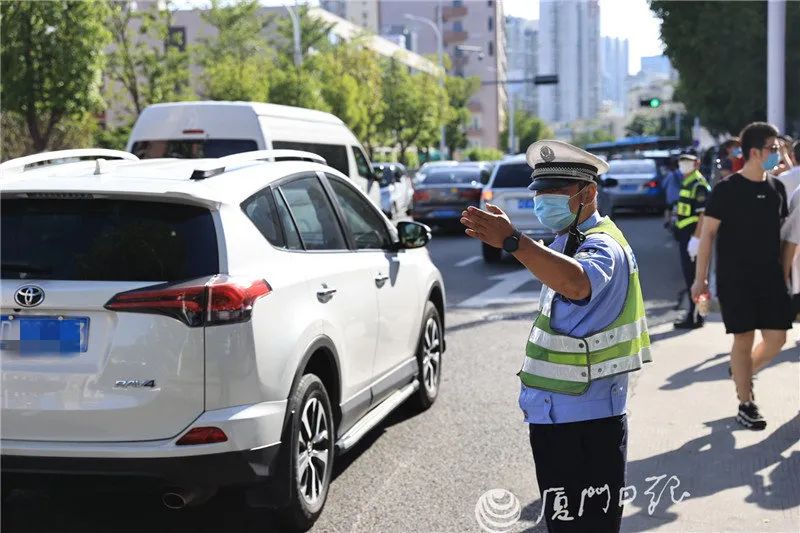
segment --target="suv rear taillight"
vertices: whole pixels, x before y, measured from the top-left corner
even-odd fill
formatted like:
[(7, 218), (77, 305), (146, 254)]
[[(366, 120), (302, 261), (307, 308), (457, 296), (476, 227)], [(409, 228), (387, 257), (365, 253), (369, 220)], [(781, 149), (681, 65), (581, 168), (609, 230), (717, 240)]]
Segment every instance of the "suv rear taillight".
[(422, 202), (430, 200), (430, 196), (429, 192), (421, 190), (418, 190), (413, 193), (413, 201), (420, 202)]
[(458, 196), (462, 199), (473, 200), (479, 200), (481, 197), (481, 189), (475, 189), (471, 190), (461, 191)]
[(191, 327), (206, 326), (246, 321), (250, 318), (254, 302), (259, 298), (267, 295), (273, 290), (265, 280), (242, 280), (225, 276), (215, 276), (210, 279), (197, 280), (178, 284), (166, 284), (147, 287), (117, 294), (104, 307), (112, 311), (160, 314), (180, 320)]
[(483, 190), (481, 197), (482, 201), (486, 202), (490, 202), (493, 198), (493, 191), (491, 190)]

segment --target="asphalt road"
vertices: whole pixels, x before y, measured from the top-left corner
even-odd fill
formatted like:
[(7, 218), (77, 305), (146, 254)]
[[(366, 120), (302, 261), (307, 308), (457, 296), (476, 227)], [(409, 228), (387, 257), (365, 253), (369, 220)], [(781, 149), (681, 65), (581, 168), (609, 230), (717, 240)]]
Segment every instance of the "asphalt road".
[[(313, 531), (326, 532), (480, 532), (475, 516), (475, 505), (482, 493), (495, 488), (508, 489), (520, 498), (523, 516), (514, 531), (541, 531), (542, 525), (535, 526), (540, 507), (526, 428), (517, 405), (518, 380), (516, 375), (533, 314), (534, 298), (540, 286), (511, 256), (498, 265), (485, 265), (480, 258), (480, 244), (458, 232), (437, 233), (429, 247), (433, 259), (444, 274), (447, 293), (448, 350), (444, 357), (440, 396), (433, 408), (419, 415), (402, 408), (369, 434), (353, 451), (337, 459), (334, 478), (325, 511)], [(157, 497), (140, 494), (117, 495), (74, 491), (53, 493), (17, 492), (6, 496), (2, 510), (3, 532), (201, 532), (275, 532), (273, 517), (265, 511), (247, 509), (242, 502), (228, 495), (219, 496), (204, 506), (173, 513), (161, 508)], [(682, 284), (675, 245), (656, 217), (628, 216), (617, 220), (630, 240), (639, 261), (650, 324), (672, 321), (678, 313), (672, 309)], [(636, 377), (630, 388), (635, 393)]]

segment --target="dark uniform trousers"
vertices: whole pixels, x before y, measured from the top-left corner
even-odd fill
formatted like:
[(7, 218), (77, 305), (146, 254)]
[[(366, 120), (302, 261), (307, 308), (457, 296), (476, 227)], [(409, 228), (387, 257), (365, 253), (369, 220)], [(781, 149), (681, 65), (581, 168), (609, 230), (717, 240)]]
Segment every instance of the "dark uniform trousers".
[(689, 302), (689, 309), (688, 313), (689, 320), (695, 321), (695, 303), (691, 296), (691, 290), (695, 277), (695, 264), (692, 260), (687, 250), (687, 246), (696, 228), (696, 224), (692, 224), (686, 228), (677, 231), (677, 239), (679, 248), (681, 268), (686, 285), (689, 294), (688, 298)]
[[(545, 506), (544, 515), (550, 533), (619, 533), (623, 508), (620, 504), (620, 491), (625, 485), (625, 470), (627, 450), (627, 420), (625, 414), (607, 418), (563, 424), (529, 424), (529, 430), (539, 489)], [(589, 496), (584, 489), (604, 487), (608, 485), (608, 491)], [(573, 520), (563, 520), (553, 517), (558, 515)], [(579, 515), (583, 493), (583, 514)], [(557, 498), (559, 492), (567, 498)], [(559, 488), (563, 488), (563, 492), (551, 490)]]

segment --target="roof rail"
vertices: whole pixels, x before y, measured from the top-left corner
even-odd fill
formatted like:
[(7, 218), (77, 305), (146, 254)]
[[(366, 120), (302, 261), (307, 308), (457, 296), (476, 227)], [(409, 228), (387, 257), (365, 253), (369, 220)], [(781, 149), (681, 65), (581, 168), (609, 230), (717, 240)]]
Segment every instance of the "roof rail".
[(132, 160), (137, 161), (140, 159), (133, 154), (124, 151), (98, 148), (92, 148), (90, 149), (76, 149), (45, 152), (9, 160), (0, 164), (0, 168), (4, 173), (10, 171), (14, 173), (24, 172), (31, 165), (44, 164), (64, 159), (80, 158), (91, 159), (98, 159), (102, 158)]
[(197, 169), (192, 173), (190, 179), (195, 180), (202, 180), (223, 173), (228, 166), (239, 163), (259, 161), (309, 161), (326, 165), (327, 163), (325, 159), (317, 154), (309, 152), (296, 150), (276, 149), (278, 150), (260, 150), (234, 154), (216, 159), (208, 167)]

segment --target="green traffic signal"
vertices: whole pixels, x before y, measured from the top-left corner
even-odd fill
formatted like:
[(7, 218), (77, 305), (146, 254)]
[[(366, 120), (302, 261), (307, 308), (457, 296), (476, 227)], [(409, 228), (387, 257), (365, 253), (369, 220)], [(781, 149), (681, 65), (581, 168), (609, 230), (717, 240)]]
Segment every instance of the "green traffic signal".
[(649, 102), (649, 106), (652, 108), (656, 108), (660, 106), (661, 104), (661, 100), (658, 98), (651, 98)]

